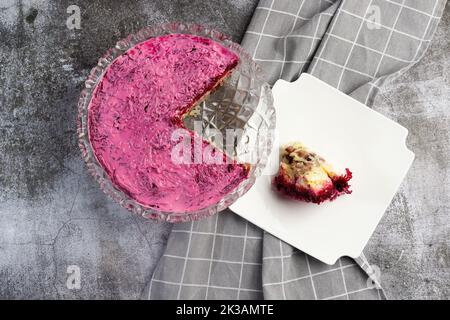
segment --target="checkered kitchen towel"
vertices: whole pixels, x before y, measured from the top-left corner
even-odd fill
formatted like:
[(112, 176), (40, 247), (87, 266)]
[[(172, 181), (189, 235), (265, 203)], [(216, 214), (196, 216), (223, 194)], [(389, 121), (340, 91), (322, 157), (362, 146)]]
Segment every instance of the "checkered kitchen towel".
[[(242, 45), (266, 71), (269, 82), (273, 84), (279, 78), (294, 82), (302, 72), (310, 73), (370, 106), (379, 87), (416, 63), (427, 49), (445, 6), (446, 0), (261, 0), (246, 33)], [(149, 299), (384, 299), (384, 293), (371, 280), (377, 281), (376, 273), (363, 256), (355, 260), (343, 257), (334, 266), (328, 266), (297, 250), (227, 210), (203, 221), (175, 225), (169, 239), (166, 250), (155, 270), (149, 288)]]

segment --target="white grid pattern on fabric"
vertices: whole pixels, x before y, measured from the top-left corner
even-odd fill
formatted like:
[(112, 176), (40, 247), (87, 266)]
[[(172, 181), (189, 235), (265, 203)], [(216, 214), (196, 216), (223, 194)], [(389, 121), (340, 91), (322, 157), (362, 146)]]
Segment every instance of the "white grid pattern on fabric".
[(339, 265), (339, 268), (341, 272), (343, 282), (346, 296), (346, 299), (349, 300), (349, 295), (348, 291), (345, 277), (343, 269), (342, 262), (341, 260), (338, 261)]
[[(386, 53), (363, 45), (347, 39), (342, 37), (338, 35), (327, 32), (325, 35), (328, 37), (332, 37), (351, 44), (355, 46), (360, 47), (372, 52), (377, 53), (390, 58), (401, 62), (410, 63), (416, 61), (415, 59), (409, 60), (403, 59), (399, 57), (392, 55)], [(282, 39), (295, 38), (300, 38), (316, 40), (321, 40), (321, 38), (315, 36), (301, 35), (295, 35), (280, 36), (260, 33), (253, 31), (248, 31), (245, 33), (249, 34), (260, 35), (272, 38)], [(290, 62), (291, 63), (303, 63), (306, 61), (290, 61), (279, 59), (267, 59), (255, 58), (256, 61), (264, 61), (284, 63)], [(391, 28), (386, 28), (391, 31), (396, 32), (416, 40), (420, 40), (422, 42), (427, 42), (432, 41), (429, 39), (424, 39), (424, 37), (420, 38), (409, 34), (405, 32), (399, 32)], [(359, 16), (350, 13), (352, 16), (360, 18)], [(372, 22), (375, 25), (379, 25), (378, 23)], [(433, 19), (430, 19), (430, 24)], [(362, 20), (367, 22), (369, 20)], [(346, 10), (341, 10), (344, 12)]]
[[(293, 32), (296, 25), (298, 19), (302, 19), (305, 20), (305, 19), (299, 16), (301, 11), (303, 7), (306, 2), (304, 1), (299, 4), (299, 7), (294, 20), (288, 36)], [(283, 60), (284, 62), (282, 64), (279, 75), (279, 77), (280, 79), (283, 73), (284, 67), (286, 63), (287, 47), (286, 49), (287, 41), (287, 35), (283, 40)], [(311, 37), (311, 39), (315, 40), (314, 37)]]
[[(293, 35), (280, 36), (263, 33), (260, 33), (252, 31), (247, 31), (246, 33), (248, 34), (261, 35), (265, 37), (280, 39), (299, 38), (310, 39), (315, 40), (319, 40), (322, 39), (317, 37), (305, 35), (297, 35), (293, 34)], [(280, 62), (284, 62), (287, 60), (277, 60)], [(254, 58), (258, 61), (260, 60), (258, 58)]]
[(319, 61), (325, 62), (332, 65), (336, 66), (340, 68), (344, 71), (350, 71), (367, 77), (372, 79), (375, 78), (371, 75), (367, 73), (349, 67), (345, 67), (337, 63), (327, 59), (320, 57), (315, 57), (313, 58)]
[[(184, 283), (181, 285), (188, 287), (208, 288), (223, 289), (237, 291), (238, 289), (239, 288), (234, 287), (220, 286), (214, 285), (196, 284)], [(156, 279), (152, 279), (152, 281), (156, 282), (161, 283), (179, 286), (180, 284), (179, 282), (169, 281)], [(252, 289), (246, 288), (242, 288), (239, 290), (243, 291), (260, 292), (262, 292), (262, 290)]]
[(311, 270), (311, 268), (308, 255), (306, 255), (306, 260), (309, 276), (309, 277), (313, 291), (314, 299), (317, 300), (317, 294), (315, 288), (315, 287)]
[[(214, 252), (216, 239), (217, 235), (218, 215), (216, 215), (215, 218), (214, 229), (213, 242), (210, 255), (210, 261), (209, 265), (208, 274), (207, 287), (205, 291), (205, 300), (208, 299), (209, 287), (211, 283), (211, 273), (212, 269)], [(221, 262), (219, 261), (214, 261), (217, 262)]]
[[(397, 14), (396, 18), (394, 22), (394, 27), (390, 29), (390, 32), (382, 53), (382, 55), (379, 60), (377, 67), (374, 73), (374, 78), (379, 72), (379, 70), (381, 66), (383, 56), (384, 56), (389, 46), (393, 34), (396, 27), (401, 14), (404, 7), (402, 6), (401, 5), (400, 9)], [(402, 5), (404, 5), (405, 1), (406, 0), (402, 0)]]
[[(443, 9), (442, 0), (434, 0), (428, 11), (421, 10), (403, 1), (382, 0), (400, 9), (395, 13), (383, 12), (384, 15), (395, 17), (393, 24), (384, 23), (383, 19), (378, 23), (368, 19), (367, 12), (373, 0), (361, 1), (369, 6), (360, 14), (351, 11), (355, 8), (343, 8), (343, 4), (348, 0), (323, 0), (330, 5), (327, 9), (321, 6), (322, 12), (310, 12), (318, 0), (299, 0), (298, 6), (286, 6), (286, 11), (282, 6), (283, 2), (275, 0), (261, 0), (252, 21), (257, 27), (249, 28), (245, 35), (256, 40), (248, 49), (255, 60), (262, 63), (271, 72), (272, 82), (280, 77), (292, 82), (301, 72), (307, 71), (327, 81), (326, 74), (321, 68), (329, 66), (338, 70), (338, 79), (333, 85), (350, 93), (356, 89), (365, 89), (363, 99), (367, 104), (371, 96), (380, 90), (382, 82), (399, 74), (419, 60), (431, 39), (432, 34), (430, 30), (436, 26), (440, 18), (437, 8)], [(204, 297), (209, 298), (210, 288), (230, 291), (229, 299), (241, 298), (241, 293), (248, 292), (262, 294), (267, 298), (296, 298), (296, 290), (292, 291), (292, 285), (297, 285), (297, 289), (310, 290), (304, 292), (308, 297), (316, 299), (351, 299), (361, 294), (382, 300), (384, 293), (365, 284), (368, 275), (375, 284), (379, 285), (375, 272), (363, 254), (352, 263), (345, 262), (341, 259), (333, 266), (318, 265), (316, 261), (307, 255), (286, 245), (278, 239), (267, 234), (251, 233), (248, 222), (242, 220), (241, 225), (245, 225), (244, 231), (223, 229), (217, 214), (210, 223), (211, 229), (202, 230), (193, 222), (188, 229), (179, 228), (172, 231), (174, 236), (188, 237), (186, 251), (178, 253), (176, 244), (167, 250), (165, 257), (171, 266), (176, 265), (176, 269), (181, 275), (181, 281), (173, 281), (169, 274), (165, 275), (163, 266), (154, 274), (149, 289), (150, 298), (153, 282), (177, 287), (176, 297), (181, 298), (182, 288), (205, 289)], [(389, 34), (382, 47), (372, 48), (358, 41), (360, 33), (369, 32), (362, 27), (366, 22), (389, 31)], [(422, 33), (412, 34), (397, 25), (404, 9), (420, 14), (426, 26)], [(391, 52), (391, 41), (394, 35), (408, 41), (415, 41), (419, 43), (411, 55), (406, 57), (399, 52)], [(207, 263), (205, 280), (194, 280), (186, 281), (186, 269), (190, 262)], [(358, 49), (375, 54), (376, 60), (371, 62), (375, 69), (365, 69), (353, 59), (352, 52)], [(213, 274), (213, 264), (223, 264), (227, 270), (233, 270), (236, 279), (234, 283), (223, 282), (218, 284), (216, 277), (221, 275)], [(253, 287), (245, 278), (244, 269), (249, 267), (262, 268), (262, 278), (261, 289)], [(231, 257), (216, 256), (215, 252), (226, 249), (223, 243), (218, 242), (219, 237), (227, 239), (240, 255)], [(212, 247), (204, 252), (191, 243), (193, 236), (212, 237)], [(285, 30), (275, 29), (268, 21), (275, 15), (284, 15), (294, 21), (284, 26)], [(332, 42), (339, 47), (350, 46), (350, 51), (342, 54), (344, 61), (335, 60), (335, 56), (329, 54)], [(300, 48), (287, 47), (288, 39), (299, 39), (304, 47), (309, 45), (303, 55), (287, 55)], [(341, 27), (347, 17), (355, 18), (357, 31), (346, 34)], [(384, 72), (384, 58), (389, 58), (399, 64), (397, 70), (380, 77)], [(349, 86), (348, 82), (353, 79), (346, 74), (349, 72), (363, 77), (367, 82)], [(251, 250), (262, 250), (263, 257), (251, 256)], [(276, 47), (268, 48), (266, 43), (271, 43)], [(281, 57), (275, 56), (275, 52), (281, 53)], [(237, 218), (225, 217), (228, 221)], [(312, 287), (307, 289), (305, 281)], [(320, 27), (324, 21), (325, 30)], [(302, 34), (298, 32), (305, 26)], [(195, 251), (195, 258), (190, 252)]]
[[(256, 10), (267, 10), (271, 12), (274, 12), (290, 16), (306, 21), (309, 21), (313, 18), (306, 18), (299, 15), (299, 13), (295, 14), (288, 12), (279, 10), (275, 10), (270, 8), (264, 7), (257, 7)], [(327, 13), (322, 13), (325, 15), (331, 16), (331, 14)], [(328, 2), (331, 3), (333, 2)]]
[[(315, 45), (321, 41), (323, 38), (318, 36), (319, 29), (321, 25), (321, 19), (325, 16), (330, 17), (334, 16), (329, 12), (320, 12), (316, 21), (313, 35), (299, 34), (294, 33), (294, 29), (297, 25), (297, 18), (306, 22), (310, 22), (314, 20), (314, 16), (310, 18), (306, 18), (300, 14), (305, 3), (306, 3), (310, 0), (300, 1), (298, 10), (295, 14), (289, 12), (272, 9), (273, 3), (272, 3), (270, 8), (261, 6), (256, 9), (268, 10), (265, 22), (267, 22), (271, 12), (275, 12), (279, 14), (284, 14), (295, 18), (290, 30), (287, 34), (279, 35), (274, 35), (264, 32), (265, 28), (265, 24), (260, 32), (248, 30), (246, 34), (258, 35), (258, 43), (253, 53), (254, 60), (260, 62), (273, 62), (281, 64), (281, 67), (279, 73), (279, 77), (281, 77), (283, 73), (285, 65), (288, 63), (300, 64), (301, 66), (300, 71), (302, 71), (304, 66), (310, 63), (311, 59), (303, 60), (286, 60), (286, 50), (283, 50), (283, 59), (266, 59), (258, 57), (257, 54), (258, 49), (261, 39), (265, 37), (283, 40), (283, 49), (286, 45), (287, 39), (295, 38), (312, 40), (310, 43), (310, 47), (307, 56), (310, 57), (313, 52)], [(324, 1), (327, 3), (334, 4), (334, 1)], [(299, 75), (302, 72), (298, 72)]]
[[(166, 284), (172, 286), (178, 286), (176, 299), (182, 299), (182, 288), (189, 288), (193, 289), (197, 288), (204, 289), (204, 299), (210, 298), (210, 289), (217, 289), (224, 290), (235, 293), (235, 298), (240, 298), (242, 292), (247, 292), (262, 293), (262, 289), (249, 288), (244, 286), (243, 279), (244, 275), (243, 271), (246, 266), (253, 266), (261, 268), (262, 263), (262, 259), (257, 261), (246, 261), (246, 257), (247, 241), (262, 241), (262, 237), (249, 234), (249, 223), (242, 219), (242, 222), (245, 226), (245, 231), (242, 235), (236, 234), (218, 232), (219, 214), (207, 219), (214, 219), (213, 226), (214, 232), (210, 231), (200, 231), (196, 230), (196, 222), (190, 223), (188, 228), (175, 229), (180, 225), (175, 226), (171, 233), (176, 234), (182, 234), (188, 236), (186, 254), (176, 254), (172, 252), (176, 245), (167, 249), (166, 253), (161, 257), (175, 261), (180, 261), (183, 266), (181, 270), (181, 281), (173, 281), (173, 279), (165, 279), (163, 275), (160, 279), (154, 274), (151, 281), (148, 294), (151, 299), (153, 284)], [(214, 256), (215, 248), (217, 237), (227, 238), (233, 240), (243, 240), (244, 244), (242, 247), (242, 254), (238, 260), (231, 260), (218, 258)], [(240, 266), (238, 285), (234, 286), (212, 284), (211, 281), (213, 276), (212, 267), (213, 263), (218, 263), (230, 266)], [(194, 283), (185, 280), (185, 275), (188, 264), (196, 261), (208, 263), (208, 276), (206, 282)], [(196, 251), (195, 244), (190, 243), (195, 235), (208, 236), (212, 237), (212, 246), (210, 251), (204, 256), (191, 256), (191, 254), (199, 254), (203, 255), (207, 252)], [(199, 228), (203, 230), (204, 226)], [(172, 245), (169, 242), (168, 246)], [(179, 263), (174, 264), (179, 265)]]
[[(332, 22), (328, 32), (329, 34), (333, 34), (333, 31), (335, 27), (336, 23), (339, 19), (341, 12), (342, 11), (338, 10), (335, 17), (332, 20)], [(323, 42), (324, 40), (324, 43), (319, 50), (318, 55), (313, 56), (313, 60), (320, 57), (322, 55), (325, 48), (327, 42), (330, 37), (328, 36), (327, 38), (326, 33)], [(313, 66), (311, 71), (310, 69), (310, 73), (312, 73), (315, 71), (315, 67), (318, 65), (316, 64), (314, 65)]]
[[(288, 295), (287, 290), (284, 288), (288, 285), (295, 285), (300, 286), (304, 285), (302, 281), (307, 279), (310, 283), (312, 292), (314, 299), (326, 300), (340, 298), (350, 299), (351, 295), (373, 292), (376, 294), (371, 294), (372, 298), (382, 299), (380, 290), (374, 290), (373, 287), (369, 287), (364, 283), (363, 287), (350, 290), (347, 286), (347, 281), (354, 281), (354, 276), (350, 275), (349, 279), (344, 270), (358, 269), (362, 267), (363, 270), (369, 270), (370, 266), (367, 264), (365, 259), (361, 258), (356, 259), (355, 263), (347, 263), (344, 265), (340, 259), (334, 266), (325, 267), (325, 270), (319, 271), (314, 271), (311, 265), (309, 256), (295, 249), (291, 254), (286, 254), (283, 249), (284, 243), (272, 236), (268, 235), (269, 237), (264, 241), (276, 243), (279, 248), (279, 256), (272, 255), (264, 257), (263, 260), (280, 261), (280, 266), (281, 280), (272, 282), (263, 283), (264, 291), (277, 287), (281, 288), (280, 298), (285, 299), (292, 298), (292, 295)], [(332, 294), (319, 296), (317, 292), (317, 288), (321, 288), (322, 283), (314, 281), (324, 276), (337, 277), (341, 278), (342, 285), (341, 292), (337, 294)], [(291, 258), (298, 258), (304, 256), (306, 263), (306, 269), (307, 273), (299, 277), (287, 278), (285, 272), (286, 264), (293, 263), (288, 260)], [(365, 280), (362, 277), (360, 281)], [(275, 270), (270, 271), (275, 272)]]
[[(423, 44), (431, 41), (431, 38), (426, 40), (426, 36), (430, 29), (433, 19), (440, 19), (440, 17), (434, 16), (435, 12), (438, 7), (439, 1), (436, 1), (434, 5), (432, 10), (432, 14), (427, 13), (404, 5), (402, 7), (430, 16), (429, 17), (426, 28), (424, 30), (422, 36), (420, 40), (421, 41), (419, 47), (418, 45), (415, 53), (414, 58), (410, 61), (405, 61), (413, 64), (417, 63), (421, 57), (419, 57), (420, 50), (423, 46)], [(375, 84), (382, 78), (379, 78), (369, 84), (371, 84), (367, 96), (365, 100), (365, 104), (367, 104), (368, 100), (372, 93), (373, 87), (380, 91), (380, 87)], [(390, 58), (395, 58), (385, 53), (383, 54)], [(393, 1), (387, 1), (390, 3)], [(394, 3), (398, 5), (398, 3)]]
[[(242, 284), (242, 280), (244, 264), (250, 264), (246, 262), (245, 261), (245, 256), (247, 239), (248, 231), (248, 221), (246, 221), (245, 224), (245, 231), (244, 242), (242, 252), (242, 258), (240, 264), (240, 269), (239, 282), (237, 295), (237, 299), (241, 298), (240, 297), (240, 292)], [(262, 263), (260, 263), (257, 265), (262, 265)], [(254, 263), (252, 264), (256, 264), (258, 263)]]
[[(284, 279), (284, 258), (282, 258), (280, 259), (281, 263), (281, 280), (282, 294), (284, 300), (286, 300), (286, 296), (285, 287), (284, 287), (286, 282)], [(279, 241), (280, 255), (280, 257), (283, 257), (283, 245), (282, 241)], [(263, 284), (263, 288), (265, 285), (266, 284)]]
[(269, 9), (268, 7), (269, 12), (266, 17), (262, 27), (261, 34), (259, 36), (258, 41), (254, 50), (253, 57), (254, 60), (255, 58), (255, 56), (259, 47), (260, 42), (263, 36), (262, 33), (263, 33), (269, 17), (270, 15), (270, 13), (274, 4), (275, 0), (272, 0), (270, 7)]
[[(235, 238), (243, 238), (245, 237), (233, 234), (216, 233), (210, 232), (192, 231), (192, 232), (188, 230), (172, 230), (172, 232), (177, 233), (196, 234), (206, 235), (210, 235), (215, 236), (213, 235), (219, 236)], [(247, 236), (247, 240), (248, 239), (262, 240), (262, 237), (252, 236)]]
[[(312, 41), (309, 49), (308, 54), (307, 56), (310, 57), (313, 50), (316, 39), (319, 39), (317, 35), (318, 33), (321, 21), (321, 19), (324, 14), (320, 14), (318, 19), (314, 34), (314, 41)], [(307, 63), (311, 62), (310, 61), (310, 58), (308, 58)], [(301, 71), (300, 72), (299, 70), (298, 75), (300, 75)]]
[(223, 259), (207, 258), (191, 257), (187, 257), (168, 254), (164, 254), (163, 256), (169, 258), (179, 259), (191, 261), (202, 261), (215, 262), (219, 262), (231, 264), (244, 265), (252, 265), (261, 266), (262, 264), (263, 263), (253, 262), (244, 262), (234, 261)]
[[(345, 71), (350, 71), (368, 78), (370, 80), (374, 80), (379, 73), (383, 57), (387, 57), (403, 63), (413, 63), (418, 55), (415, 55), (413, 59), (403, 59), (402, 57), (387, 53), (393, 32), (397, 33), (409, 38), (423, 42), (429, 42), (429, 39), (420, 38), (414, 35), (397, 29), (397, 22), (401, 14), (402, 8), (407, 8), (416, 12), (422, 13), (429, 17), (429, 23), (434, 18), (439, 19), (439, 17), (434, 15), (434, 11), (430, 14), (406, 5), (404, 1), (400, 3), (388, 1), (400, 7), (393, 26), (384, 25), (367, 19), (366, 17), (373, 1), (367, 3), (367, 7), (363, 15), (358, 15), (345, 9), (339, 8), (337, 14), (325, 36), (324, 43), (318, 55), (314, 55), (313, 59), (328, 63), (341, 69), (337, 86), (340, 90)], [(390, 32), (389, 36), (382, 51), (371, 48), (357, 42), (364, 23), (370, 23), (386, 29)], [(292, 27), (288, 34), (278, 35), (272, 35), (265, 32), (265, 24), (260, 33), (253, 31), (247, 33), (259, 35), (259, 43), (263, 37), (283, 39), (283, 59), (262, 59), (258, 57), (258, 45), (253, 53), (255, 60), (265, 62), (281, 64), (280, 77), (282, 77), (286, 60), (286, 49), (285, 47), (286, 39), (296, 37), (307, 39), (312, 39), (311, 49), (314, 45), (313, 41), (320, 38), (317, 34), (317, 27), (314, 36), (293, 33), (294, 29)], [(355, 47), (359, 47), (365, 50), (379, 54), (379, 59), (376, 63), (376, 70), (372, 73), (368, 73), (349, 66), (352, 53)], [(349, 54), (348, 52), (344, 65), (330, 60), (322, 56), (326, 43), (330, 38), (334, 38), (352, 45)], [(360, 19), (358, 29), (353, 41), (345, 38), (339, 34), (333, 31), (341, 13)], [(349, 266), (342, 266), (342, 262), (339, 260), (339, 268), (331, 270), (340, 270), (345, 292), (344, 296), (348, 299), (350, 294), (367, 290), (365, 289), (357, 290), (353, 292), (347, 290), (346, 280), (343, 270)], [(305, 21), (312, 20), (301, 14), (301, 8), (306, 1), (302, 1), (299, 9), (297, 13), (287, 12), (286, 15), (295, 17), (294, 27), (298, 18)], [(282, 284), (283, 298), (286, 297), (283, 284), (289, 281), (284, 279), (284, 257), (281, 253), (281, 263), (282, 283), (277, 282), (276, 285)], [(273, 2), (270, 8), (260, 7), (260, 9), (269, 11), (265, 21), (267, 21), (271, 12), (277, 12), (279, 15), (285, 13), (280, 10), (273, 10)], [(288, 62), (302, 65), (309, 61), (302, 59)], [(277, 259), (275, 256), (263, 257), (263, 261)], [(369, 87), (371, 89), (379, 87), (374, 83), (370, 82)], [(314, 284), (313, 277), (310, 272), (311, 281), (314, 289)], [(282, 242), (279, 240), (280, 250), (282, 252)], [(269, 283), (264, 283), (264, 287), (272, 285)], [(366, 266), (362, 265), (363, 270), (368, 270)], [(292, 280), (294, 281), (308, 277), (308, 276)], [(424, 33), (427, 34), (428, 25)], [(371, 92), (367, 93), (367, 100)], [(309, 266), (309, 259), (307, 258), (308, 268)], [(335, 297), (340, 297), (340, 295), (336, 295)], [(313, 69), (317, 66), (316, 64)]]
[[(340, 75), (337, 86), (337, 89), (341, 89), (341, 85), (345, 70), (349, 70), (348, 69), (347, 67), (353, 52), (355, 45), (363, 27), (364, 25), (366, 15), (367, 16), (368, 12), (370, 9), (373, 2), (373, 0), (370, 0), (370, 1), (367, 7), (363, 16), (362, 17), (358, 16), (359, 17), (361, 21), (359, 23), (358, 30), (356, 34), (355, 39), (352, 43), (352, 45), (350, 51), (347, 56), (347, 58), (344, 64), (341, 72)], [(340, 12), (345, 12), (342, 8)]]
[(354, 44), (354, 46), (358, 47), (363, 48), (368, 51), (380, 54), (381, 55), (385, 54), (384, 55), (392, 59), (397, 60), (401, 62), (407, 63), (411, 63), (413, 61), (409, 60), (406, 60), (383, 52), (369, 47), (363, 45), (344, 38), (337, 35), (336, 34), (326, 33), (326, 36), (329, 36), (340, 40), (347, 43)]
[[(360, 266), (357, 264), (351, 264), (343, 266), (342, 265), (339, 260), (339, 267), (329, 269), (324, 271), (318, 272), (313, 273), (310, 267), (308, 267), (308, 274), (304, 276), (299, 277), (283, 281), (263, 284), (263, 287), (275, 285), (280, 285), (284, 283), (289, 283), (294, 282), (305, 279), (315, 277), (313, 276), (321, 275), (336, 271), (341, 271), (345, 269), (357, 266)], [(305, 255), (306, 260), (308, 261), (308, 266), (309, 264), (309, 259), (307, 255)], [(283, 259), (278, 258), (281, 260)]]
[(182, 290), (185, 274), (186, 268), (188, 260), (189, 253), (191, 248), (190, 243), (191, 245), (193, 227), (194, 225), (195, 224), (191, 223), (191, 233), (189, 234), (189, 238), (186, 252), (186, 256), (184, 258), (184, 262), (182, 271), (181, 280), (179, 284), (178, 294), (177, 295), (177, 299), (180, 299), (181, 292), (181, 288)]
[[(427, 23), (427, 25), (423, 32), (421, 39), (420, 37), (421, 44), (424, 43), (429, 42), (432, 40), (430, 39), (426, 39), (426, 36), (429, 31), (430, 26), (433, 19), (438, 19), (440, 18), (433, 15), (437, 8), (439, 2), (436, 1), (436, 2), (433, 8), (432, 15), (428, 15), (430, 16), (430, 18)], [(414, 56), (413, 62), (418, 62), (419, 60), (418, 55), (422, 46), (420, 46), (422, 45), (418, 46), (416, 52)]]
[(282, 11), (269, 8), (265, 7), (258, 7), (254, 10), (267, 10), (270, 12), (274, 12), (294, 17), (296, 19), (300, 19), (305, 21), (309, 21), (310, 19), (311, 18), (306, 18), (299, 15), (301, 8), (299, 10), (296, 14)]
[(267, 256), (263, 257), (263, 262), (264, 260), (277, 259), (283, 258), (285, 259), (290, 258), (295, 255), (301, 254), (301, 252), (299, 251), (295, 251), (291, 253), (292, 254), (281, 256), (283, 257), (277, 256)]
[[(431, 14), (413, 7), (408, 5), (404, 4), (404, 2), (401, 4), (397, 2), (390, 0), (384, 0), (389, 3), (394, 4), (403, 8), (405, 8), (428, 16), (432, 18), (436, 18), (438, 19), (442, 18), (440, 16), (438, 17), (434, 15), (434, 9)], [(435, 5), (436, 6), (439, 2), (436, 2)]]
[[(412, 39), (420, 41), (424, 39), (421, 39), (421, 38), (406, 32), (395, 29), (395, 27), (390, 27), (374, 21), (366, 19), (366, 18), (350, 12), (344, 9), (341, 9), (341, 12), (345, 13), (354, 17), (357, 18), (361, 19), (362, 21), (367, 23), (372, 24), (375, 26), (384, 28), (392, 32), (396, 32), (397, 33), (405, 36)], [(399, 13), (401, 12), (404, 7), (399, 5), (400, 9)], [(423, 40), (426, 41), (431, 41), (431, 39), (427, 39), (429, 40)], [(434, 18), (438, 18), (436, 17), (431, 17)]]
[[(364, 289), (360, 289), (346, 292), (343, 294), (336, 295), (325, 298), (322, 299), (325, 300), (331, 300), (342, 297), (346, 297), (348, 301), (349, 299), (349, 295), (357, 293), (359, 293), (372, 290), (371, 288), (362, 288)], [(382, 298), (379, 295), (380, 299)]]

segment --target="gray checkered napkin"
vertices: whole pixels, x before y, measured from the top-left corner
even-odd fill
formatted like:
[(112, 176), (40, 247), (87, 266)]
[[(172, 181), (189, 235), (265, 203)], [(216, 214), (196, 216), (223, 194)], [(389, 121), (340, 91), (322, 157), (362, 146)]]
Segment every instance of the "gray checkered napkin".
[[(273, 84), (279, 78), (294, 82), (302, 72), (308, 72), (364, 103), (370, 106), (380, 86), (406, 70), (419, 60), (427, 49), (445, 6), (445, 0), (301, 0), (289, 1), (261, 0), (245, 35), (242, 45), (265, 70), (269, 82)], [(333, 266), (326, 265), (299, 251), (227, 210), (203, 221), (175, 225), (169, 238), (166, 250), (155, 270), (150, 283), (148, 295), (151, 299), (385, 299), (384, 291), (373, 286), (376, 274), (363, 256), (357, 259), (342, 258)]]

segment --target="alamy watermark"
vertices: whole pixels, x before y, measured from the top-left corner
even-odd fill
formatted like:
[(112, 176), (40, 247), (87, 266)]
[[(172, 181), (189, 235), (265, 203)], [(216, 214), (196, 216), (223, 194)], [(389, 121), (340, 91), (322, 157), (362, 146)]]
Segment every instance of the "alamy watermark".
[(376, 265), (369, 265), (369, 267), (366, 271), (369, 277), (366, 281), (366, 284), (368, 288), (375, 289), (382, 289), (381, 284), (381, 272), (380, 268)]
[[(208, 128), (204, 130), (202, 121), (194, 121), (194, 135), (191, 130), (183, 128), (178, 128), (172, 132), (171, 139), (173, 146), (171, 150), (171, 162), (177, 165), (205, 164), (214, 165), (238, 163), (243, 163), (253, 165), (257, 164), (262, 159), (270, 159), (275, 158), (278, 165), (279, 157), (268, 157), (272, 152), (279, 154), (278, 137), (276, 130), (264, 132), (250, 132), (241, 128), (233, 129), (220, 130), (213, 128)], [(204, 143), (208, 141), (211, 143)]]
[(77, 290), (81, 289), (81, 270), (79, 266), (75, 265), (68, 265), (66, 273), (67, 271), (68, 276), (66, 281), (66, 285), (67, 289), (72, 290)]
[(367, 14), (367, 27), (369, 30), (380, 29), (381, 27), (381, 10), (379, 6), (377, 5), (371, 5), (368, 7)]
[(70, 5), (69, 7), (68, 5), (66, 12), (71, 15), (67, 18), (66, 23), (67, 28), (71, 30), (76, 29), (81, 29), (81, 11), (79, 6), (75, 5)]

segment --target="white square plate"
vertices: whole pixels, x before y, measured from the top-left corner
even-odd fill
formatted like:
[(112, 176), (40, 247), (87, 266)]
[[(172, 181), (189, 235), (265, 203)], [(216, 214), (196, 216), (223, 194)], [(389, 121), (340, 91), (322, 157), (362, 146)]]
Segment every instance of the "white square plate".
[(293, 141), (300, 141), (330, 162), (336, 170), (342, 172), (348, 167), (354, 174), (350, 182), (353, 193), (349, 195), (344, 195), (331, 202), (325, 202), (320, 205), (289, 200), (278, 196), (273, 190), (271, 185), (273, 174), (277, 172), (279, 163), (279, 153), (273, 151), (265, 174), (257, 180), (254, 186), (229, 209), (277, 237), (308, 254), (328, 264), (333, 264), (342, 256), (358, 257), (366, 244), (396, 192), (414, 159), (414, 154), (405, 146), (408, 130), (320, 80), (308, 74), (302, 74), (298, 80), (292, 83), (280, 80), (273, 87), (274, 100), (277, 111), (277, 131), (279, 142), (274, 148)]

